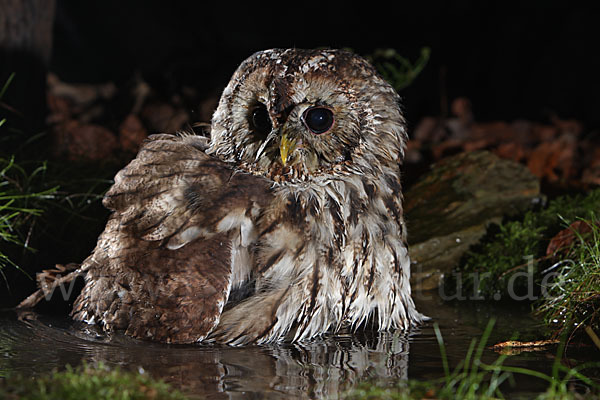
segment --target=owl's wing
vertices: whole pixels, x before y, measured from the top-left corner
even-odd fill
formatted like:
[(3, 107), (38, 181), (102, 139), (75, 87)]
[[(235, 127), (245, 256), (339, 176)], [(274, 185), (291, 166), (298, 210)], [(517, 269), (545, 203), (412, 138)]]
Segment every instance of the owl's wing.
[(174, 343), (201, 341), (217, 325), (231, 288), (233, 276), (241, 274), (233, 269), (244, 267), (232, 262), (232, 248), (252, 243), (254, 221), (270, 197), (269, 183), (262, 178), (236, 172), (226, 164), (205, 154), (202, 138), (191, 136), (153, 135), (134, 160), (116, 175), (113, 187), (109, 190), (103, 202), (113, 213), (93, 253), (84, 263), (82, 269), (87, 271), (86, 286), (74, 305), (73, 312), (75, 319), (101, 321), (108, 330), (123, 329), (132, 336)]

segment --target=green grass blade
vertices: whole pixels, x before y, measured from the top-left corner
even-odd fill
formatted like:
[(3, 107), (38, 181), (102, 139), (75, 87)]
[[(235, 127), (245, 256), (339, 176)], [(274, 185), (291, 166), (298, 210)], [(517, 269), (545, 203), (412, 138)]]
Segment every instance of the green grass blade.
[(12, 72), (9, 76), (7, 80), (4, 85), (0, 91), (0, 99), (2, 99), (6, 91), (12, 82), (16, 74), (14, 73), (16, 72)]
[(450, 371), (444, 341), (439, 326), (436, 322), (434, 325), (434, 330), (440, 351), (440, 354), (442, 359), (442, 363), (447, 384), (449, 383), (450, 377)]

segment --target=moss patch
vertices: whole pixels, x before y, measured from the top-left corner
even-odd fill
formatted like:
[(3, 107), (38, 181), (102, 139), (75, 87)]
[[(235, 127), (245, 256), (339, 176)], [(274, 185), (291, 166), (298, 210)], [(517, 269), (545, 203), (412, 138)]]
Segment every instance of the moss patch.
[[(550, 202), (545, 209), (527, 212), (522, 219), (503, 223), (490, 229), (481, 243), (467, 253), (459, 267), (445, 279), (444, 292), (451, 299), (503, 300), (507, 299), (532, 301), (554, 331), (554, 336), (564, 333), (569, 333), (585, 325), (597, 331), (600, 327), (598, 322), (600, 307), (600, 251), (599, 247), (600, 229), (597, 224), (600, 213), (600, 188), (585, 195), (567, 196), (558, 198)], [(547, 253), (549, 244), (557, 234), (577, 221), (591, 227), (585, 235), (574, 232), (574, 238), (566, 249)]]
[(578, 230), (573, 225), (567, 232), (572, 232), (573, 242), (567, 245), (567, 249), (560, 254), (561, 259), (545, 271), (548, 274), (556, 275), (542, 287), (544, 294), (536, 304), (537, 308), (536, 313), (542, 316), (547, 326), (551, 327), (555, 337), (565, 334), (583, 334), (587, 326), (587, 334), (593, 339), (600, 330), (600, 226), (597, 217), (591, 220), (585, 220), (577, 222)]
[(75, 368), (68, 366), (66, 370), (61, 372), (55, 372), (33, 379), (20, 376), (12, 376), (0, 382), (0, 398), (9, 399), (63, 400), (90, 399), (124, 400), (147, 399), (187, 399), (182, 393), (174, 390), (167, 384), (161, 381), (154, 380), (145, 373), (124, 372), (118, 368), (111, 369), (101, 364), (95, 367), (85, 365)]

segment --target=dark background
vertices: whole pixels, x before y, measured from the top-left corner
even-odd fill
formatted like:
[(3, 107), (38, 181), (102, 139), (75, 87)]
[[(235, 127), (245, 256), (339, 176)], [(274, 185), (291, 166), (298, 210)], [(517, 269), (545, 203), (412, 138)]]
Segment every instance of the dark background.
[(152, 1), (100, 1), (58, 0), (54, 31), (54, 49), (49, 68), (68, 82), (126, 82), (137, 71), (154, 87), (168, 94), (185, 84), (205, 93), (217, 93), (226, 83), (238, 64), (255, 51), (273, 47), (348, 47), (365, 56), (377, 48), (390, 47), (414, 61), (423, 46), (430, 46), (432, 55), (429, 64), (413, 85), (402, 92), (409, 125), (414, 126), (422, 116), (440, 114), (440, 93), (446, 89), (449, 102), (460, 95), (471, 99), (476, 117), (479, 121), (526, 119), (543, 121), (551, 115), (581, 120), (588, 129), (600, 128), (600, 90), (599, 11), (575, 3), (544, 1), (515, 3), (471, 1), (374, 3), (370, 2), (327, 4), (323, 2), (287, 2), (269, 6), (255, 2), (233, 4), (228, 2)]

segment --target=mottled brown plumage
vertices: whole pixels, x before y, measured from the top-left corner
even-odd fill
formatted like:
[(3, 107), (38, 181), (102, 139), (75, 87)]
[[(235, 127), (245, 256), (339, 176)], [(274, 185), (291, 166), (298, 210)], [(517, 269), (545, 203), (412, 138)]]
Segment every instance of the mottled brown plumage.
[(411, 299), (409, 280), (410, 268), (401, 200), (400, 169), (407, 135), (395, 92), (364, 59), (342, 50), (272, 50), (257, 53), (241, 64), (224, 91), (212, 122), (210, 137), (160, 135), (151, 137), (134, 160), (120, 172), (103, 202), (113, 213), (92, 255), (82, 263), (81, 271), (86, 273), (86, 286), (74, 305), (73, 318), (102, 325), (107, 331), (123, 330), (131, 336), (173, 343), (212, 341), (233, 344), (307, 339), (346, 326), (357, 327), (372, 319), (379, 330), (404, 329), (422, 320)]
[[(170, 342), (193, 342), (201, 340), (215, 327), (228, 297), (232, 275), (230, 264), (231, 236), (216, 227), (224, 216), (238, 212), (243, 215), (258, 206), (262, 207), (269, 202), (269, 182), (261, 178), (237, 173), (228, 165), (205, 154), (203, 138), (191, 136), (153, 135), (136, 158), (116, 176), (114, 185), (106, 195), (103, 204), (113, 212), (94, 252), (82, 265), (87, 273), (85, 288), (75, 303), (73, 314), (76, 319), (102, 323), (106, 330), (120, 329), (132, 336)], [(202, 234), (202, 240), (192, 240), (193, 236)]]

